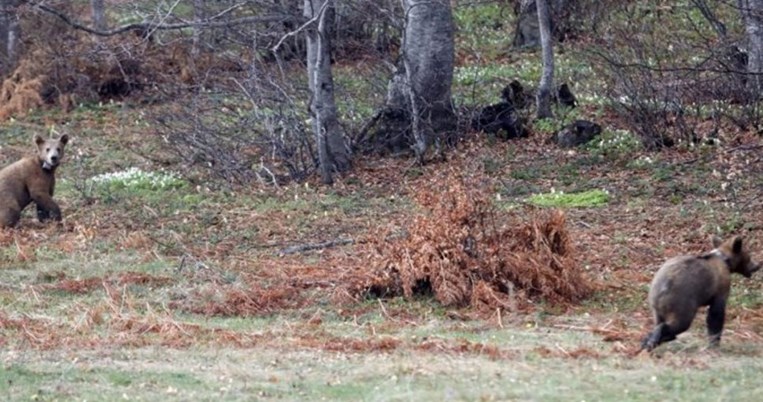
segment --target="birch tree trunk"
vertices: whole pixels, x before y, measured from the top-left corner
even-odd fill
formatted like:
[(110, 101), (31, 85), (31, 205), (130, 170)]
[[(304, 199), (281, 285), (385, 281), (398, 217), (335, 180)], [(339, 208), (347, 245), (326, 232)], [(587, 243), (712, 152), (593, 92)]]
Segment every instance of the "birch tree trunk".
[[(202, 32), (201, 34), (202, 28), (198, 26), (194, 26), (192, 33), (192, 44), (191, 53), (193, 60), (199, 55), (200, 51)], [(193, 3), (194, 19), (197, 23), (202, 20), (203, 20), (205, 16), (205, 12), (203, 8), (204, 0), (194, 0)]]
[(759, 99), (763, 88), (763, 57), (763, 0), (738, 0), (738, 5), (744, 22), (748, 48), (748, 58), (747, 71), (748, 75), (747, 84), (747, 89), (754, 100)]
[(0, 0), (0, 65), (2, 68), (2, 73), (7, 73), (15, 69), (18, 59), (20, 38), (21, 32), (17, 13), (17, 9), (21, 0)]
[(554, 116), (551, 109), (551, 99), (554, 77), (554, 63), (553, 46), (550, 27), (551, 23), (548, 4), (548, 0), (536, 0), (537, 13), (540, 30), (543, 68), (540, 82), (537, 94), (537, 118), (550, 118)]
[(307, 41), (307, 67), (309, 86), (311, 93), (310, 109), (312, 118), (312, 124), (318, 150), (319, 165), (322, 181), (326, 184), (333, 183), (333, 172), (349, 170), (351, 163), (350, 152), (340, 129), (334, 95), (334, 88), (332, 72), (330, 62), (330, 39), (328, 33), (329, 26), (333, 19), (333, 0), (304, 0), (304, 16), (311, 21), (306, 31)]
[(92, 17), (93, 25), (95, 29), (101, 31), (106, 31), (107, 27), (105, 12), (104, 0), (91, 0), (91, 5)]
[(15, 68), (18, 62), (19, 52), (19, 47), (21, 31), (18, 16), (15, 11), (15, 4), (14, 7), (14, 11), (9, 19), (7, 45), (7, 52), (8, 64), (11, 69)]
[(438, 141), (441, 136), (446, 135), (455, 128), (456, 120), (451, 98), (451, 88), (453, 77), (454, 55), (454, 27), (451, 8), (449, 0), (402, 0), (405, 14), (405, 24), (403, 54), (403, 61), (412, 122), (412, 130), (415, 141), (414, 149), (418, 158), (422, 162), (428, 146), (433, 140)]

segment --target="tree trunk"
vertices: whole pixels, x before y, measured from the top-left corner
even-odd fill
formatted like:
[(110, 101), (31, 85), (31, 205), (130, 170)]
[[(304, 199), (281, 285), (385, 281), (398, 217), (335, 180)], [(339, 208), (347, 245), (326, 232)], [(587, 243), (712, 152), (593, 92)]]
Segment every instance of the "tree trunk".
[(404, 16), (404, 35), (401, 56), (396, 67), (397, 70), (388, 84), (385, 106), (366, 126), (361, 132), (359, 145), (364, 145), (376, 151), (397, 153), (412, 148), (422, 163), (428, 146), (434, 140), (438, 145), (442, 137), (451, 138), (455, 132), (456, 116), (452, 106), (451, 93), (454, 59), (454, 29), (450, 4), (447, 0), (402, 0)]
[[(539, 22), (537, 16), (537, 4), (536, 0), (520, 0), (518, 8), (515, 10), (517, 22), (512, 43), (513, 48), (536, 48), (541, 45), (541, 36)], [(549, 29), (551, 33), (557, 40), (562, 41), (566, 35), (569, 27), (570, 8), (576, 6), (574, 0), (547, 0), (546, 6), (548, 10), (550, 24)]]
[(763, 85), (763, 54), (763, 0), (738, 0), (738, 4), (744, 23), (747, 37), (748, 51), (748, 58), (747, 71), (748, 75), (747, 84), (747, 89), (754, 100), (759, 99)]
[(540, 45), (540, 37), (535, 0), (521, 0), (516, 15), (517, 24), (516, 24), (512, 46), (516, 48), (523, 48), (536, 47)]
[(447, 135), (454, 130), (456, 121), (451, 98), (451, 88), (453, 77), (454, 55), (454, 27), (451, 8), (449, 0), (402, 0), (406, 18), (404, 35), (403, 58), (406, 86), (412, 121), (412, 130), (415, 141), (414, 151), (421, 162), (429, 144), (434, 140), (439, 144), (440, 136)]
[(15, 68), (18, 60), (20, 39), (21, 32), (17, 12), (17, 8), (19, 4), (19, 0), (0, 0), (0, 66), (3, 74), (7, 74)]
[(102, 0), (91, 0), (91, 4), (93, 25), (96, 30), (103, 31), (107, 30), (107, 25), (106, 21), (104, 1)]
[(322, 181), (326, 184), (334, 183), (332, 175), (334, 171), (344, 171), (350, 168), (351, 163), (349, 150), (340, 129), (334, 95), (334, 87), (330, 59), (330, 42), (328, 32), (328, 28), (333, 17), (333, 0), (304, 0), (304, 16), (312, 21), (306, 30), (307, 42), (307, 67), (309, 87), (312, 94), (310, 106), (313, 129), (316, 140)]
[(551, 98), (554, 76), (554, 64), (553, 45), (551, 35), (549, 9), (547, 0), (536, 0), (537, 8), (537, 16), (539, 24), (542, 50), (542, 58), (543, 66), (541, 78), (537, 94), (537, 116), (539, 119), (544, 118), (549, 118), (554, 117), (551, 108)]
[[(200, 50), (202, 33), (202, 28), (198, 26), (194, 26), (192, 33), (192, 43), (191, 54), (194, 61), (199, 54)], [(203, 6), (204, 0), (194, 0), (193, 3), (194, 18), (196, 22), (203, 20), (205, 16), (205, 12)]]

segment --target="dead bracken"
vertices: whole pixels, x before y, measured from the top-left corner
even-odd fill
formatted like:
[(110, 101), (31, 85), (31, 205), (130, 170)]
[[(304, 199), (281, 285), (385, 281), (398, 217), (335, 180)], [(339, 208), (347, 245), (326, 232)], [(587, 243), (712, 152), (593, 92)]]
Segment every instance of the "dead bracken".
[(454, 171), (449, 171), (435, 177), (425, 187), (416, 193), (416, 200), (422, 212), (415, 217), (407, 228), (408, 236), (395, 241), (386, 241), (386, 234), (380, 235), (372, 244), (371, 257), (372, 275), (354, 292), (374, 296), (392, 296), (403, 295), (409, 298), (429, 292), (442, 304), (448, 306), (468, 306), (491, 309), (499, 308), (514, 310), (532, 300), (542, 299), (554, 303), (575, 303), (591, 294), (595, 287), (581, 271), (566, 225), (566, 215), (560, 210), (521, 209), (516, 212), (499, 212), (492, 202), (488, 191), (470, 183), (479, 182), (479, 178), (464, 176)]

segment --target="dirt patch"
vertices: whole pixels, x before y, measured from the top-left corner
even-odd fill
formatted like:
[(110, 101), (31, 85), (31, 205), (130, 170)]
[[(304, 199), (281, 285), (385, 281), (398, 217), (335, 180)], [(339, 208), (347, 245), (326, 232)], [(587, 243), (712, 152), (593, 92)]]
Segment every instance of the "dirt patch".
[(109, 285), (118, 285), (122, 286), (129, 285), (138, 285), (150, 287), (156, 287), (165, 286), (171, 283), (172, 279), (168, 277), (162, 277), (154, 276), (145, 273), (133, 272), (128, 271), (105, 277), (94, 277), (83, 279), (75, 279), (67, 278), (65, 274), (61, 273), (57, 273), (57, 282), (42, 286), (46, 290), (52, 290), (61, 291), (74, 294), (85, 294)]

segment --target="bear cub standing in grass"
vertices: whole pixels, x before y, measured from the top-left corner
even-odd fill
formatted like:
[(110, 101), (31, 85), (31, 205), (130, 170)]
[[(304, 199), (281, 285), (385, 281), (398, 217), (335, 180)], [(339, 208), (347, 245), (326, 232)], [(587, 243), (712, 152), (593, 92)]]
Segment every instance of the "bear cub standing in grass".
[(13, 227), (18, 223), (22, 211), (30, 202), (34, 201), (37, 207), (37, 216), (41, 222), (50, 219), (58, 221), (62, 219), (60, 208), (52, 198), (55, 184), (55, 172), (64, 155), (64, 148), (68, 141), (68, 135), (63, 135), (57, 139), (44, 139), (37, 134), (34, 139), (38, 149), (37, 155), (26, 157), (0, 170), (0, 227)]
[(738, 236), (723, 242), (718, 238), (713, 236), (714, 250), (699, 256), (681, 256), (673, 258), (664, 263), (653, 279), (648, 298), (654, 317), (656, 328), (642, 341), (642, 349), (652, 350), (662, 343), (674, 340), (676, 336), (689, 328), (700, 306), (709, 306), (706, 321), (710, 345), (715, 346), (719, 345), (725, 318), (725, 310), (730, 288), (730, 273), (737, 273), (749, 278), (752, 274), (760, 269), (760, 265), (752, 262), (748, 252), (743, 247), (742, 239)]

